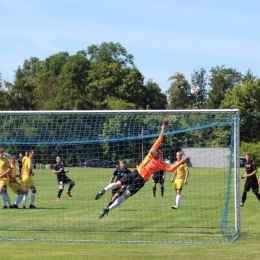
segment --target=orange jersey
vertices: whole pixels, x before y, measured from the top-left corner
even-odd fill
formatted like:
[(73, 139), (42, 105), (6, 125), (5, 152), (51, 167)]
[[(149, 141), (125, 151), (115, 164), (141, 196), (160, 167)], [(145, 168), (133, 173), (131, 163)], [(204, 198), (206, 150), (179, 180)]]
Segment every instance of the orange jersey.
[(164, 138), (163, 134), (162, 136), (161, 134), (154, 144), (147, 155), (141, 163), (137, 170), (144, 180), (147, 181), (153, 173), (158, 171), (162, 169), (163, 170), (170, 172), (172, 172), (176, 170), (179, 166), (180, 165), (177, 165), (171, 166), (158, 159), (154, 158), (151, 153), (154, 148), (159, 149), (160, 146)]

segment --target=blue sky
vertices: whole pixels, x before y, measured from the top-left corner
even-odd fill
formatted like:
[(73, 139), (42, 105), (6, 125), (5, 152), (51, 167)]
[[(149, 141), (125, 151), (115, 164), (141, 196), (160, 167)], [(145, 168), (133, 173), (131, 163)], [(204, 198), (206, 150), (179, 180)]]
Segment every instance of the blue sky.
[(118, 42), (130, 53), (134, 56), (134, 62), (145, 78), (145, 82), (150, 79), (157, 83), (164, 93), (170, 86), (168, 78), (178, 72), (183, 73), (189, 81), (193, 70), (199, 70), (202, 66), (208, 71), (213, 67), (222, 66), (233, 68), (244, 74), (249, 68), (255, 76), (260, 77), (260, 1), (254, 0), (159, 0), (33, 0), (0, 0), (0, 70), (3, 80), (14, 82), (14, 72), (25, 60), (31, 57), (36, 57), (42, 60), (61, 51), (67, 51), (71, 56), (80, 50), (86, 50), (89, 45), (105, 42)]

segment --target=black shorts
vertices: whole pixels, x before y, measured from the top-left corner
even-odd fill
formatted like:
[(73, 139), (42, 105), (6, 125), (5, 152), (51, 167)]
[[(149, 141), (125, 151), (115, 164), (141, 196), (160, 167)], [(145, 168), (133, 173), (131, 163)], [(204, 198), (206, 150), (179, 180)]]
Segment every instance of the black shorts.
[(121, 188), (117, 189), (112, 190), (112, 193), (113, 195), (118, 194), (119, 196), (123, 195), (124, 191), (125, 193), (126, 188), (122, 190), (121, 189)]
[(161, 185), (164, 184), (164, 179), (160, 176), (157, 176), (153, 177), (153, 183), (160, 183)]
[(138, 192), (145, 184), (146, 182), (141, 176), (137, 170), (135, 170), (130, 174), (128, 174), (124, 176), (124, 177), (119, 180), (120, 181), (122, 185), (125, 185), (130, 186), (126, 189), (130, 192), (130, 196), (132, 196)]
[(67, 177), (59, 179), (58, 180), (59, 185), (64, 186), (64, 184), (71, 184), (69, 183), (73, 181), (69, 178)]
[(251, 188), (253, 192), (258, 192), (259, 190), (259, 185), (257, 180), (247, 180), (245, 183), (244, 187), (244, 191), (247, 191), (247, 193), (250, 189)]

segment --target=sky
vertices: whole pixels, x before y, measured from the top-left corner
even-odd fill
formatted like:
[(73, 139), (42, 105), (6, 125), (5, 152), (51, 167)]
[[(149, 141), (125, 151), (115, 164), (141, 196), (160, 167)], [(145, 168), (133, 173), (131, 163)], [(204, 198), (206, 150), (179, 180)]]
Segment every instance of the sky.
[(203, 68), (209, 73), (210, 69), (217, 66), (236, 69), (244, 75), (249, 69), (255, 76), (260, 77), (260, 1), (256, 0), (137, 0), (17, 0), (0, 0), (0, 70), (3, 81), (13, 82), (15, 73), (18, 67), (23, 65), (24, 60), (34, 56), (43, 61), (48, 57), (59, 52), (65, 51), (72, 55), (81, 50), (86, 50), (91, 44), (99, 45), (105, 42), (119, 43), (126, 49), (128, 53), (133, 55), (135, 64), (144, 77), (145, 82), (151, 79), (159, 86), (164, 93), (170, 88), (169, 78), (178, 72), (183, 73), (189, 82), (194, 71)]

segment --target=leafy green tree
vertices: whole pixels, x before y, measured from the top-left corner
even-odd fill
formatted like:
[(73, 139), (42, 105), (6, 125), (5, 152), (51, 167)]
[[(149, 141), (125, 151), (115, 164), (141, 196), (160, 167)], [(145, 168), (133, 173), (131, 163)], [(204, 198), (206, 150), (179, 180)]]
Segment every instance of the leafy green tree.
[(190, 86), (184, 75), (181, 73), (177, 72), (174, 76), (172, 76), (167, 80), (171, 81), (171, 83), (170, 87), (166, 92), (168, 99), (168, 108), (171, 109), (184, 109), (188, 108), (190, 103), (192, 99), (190, 92)]
[(23, 66), (22, 71), (27, 80), (28, 81), (32, 80), (31, 79), (36, 77), (36, 65), (39, 60), (37, 57), (32, 57), (28, 60), (26, 59), (23, 64)]
[(0, 71), (0, 91), (1, 99), (0, 106), (0, 110), (7, 110), (11, 109), (9, 107), (9, 100), (10, 98), (7, 91), (3, 88), (2, 79), (2, 75)]
[(243, 142), (242, 140), (240, 148), (240, 155), (241, 157), (245, 157), (246, 153), (250, 153), (251, 154), (254, 161), (257, 165), (260, 165), (260, 142), (255, 143), (251, 142)]
[(245, 81), (249, 81), (254, 80), (252, 81), (256, 80), (257, 77), (253, 75), (253, 74), (250, 69), (245, 73), (246, 74), (242, 76), (242, 80), (243, 84)]
[(235, 85), (240, 84), (241, 84), (242, 80), (242, 76), (240, 72), (239, 72), (235, 69), (230, 68), (226, 68), (223, 66), (220, 67), (218, 66), (214, 68), (210, 69), (211, 75), (209, 78), (209, 81), (210, 89), (208, 93), (207, 105), (206, 103), (207, 108), (215, 109), (219, 108), (222, 100), (223, 100), (224, 96), (227, 91), (232, 89)]
[(260, 78), (255, 80), (246, 81), (241, 85), (243, 86), (237, 85), (232, 89), (225, 94), (224, 99), (221, 104), (221, 108), (228, 108), (239, 109), (241, 118), (240, 123), (240, 137), (241, 141), (250, 142), (258, 142), (260, 139), (260, 134), (259, 130), (260, 126), (260, 115), (259, 117), (260, 109)]
[(151, 79), (149, 80), (148, 80), (145, 87), (144, 106), (149, 109), (165, 109), (167, 104), (167, 98), (166, 94), (162, 93), (160, 88), (158, 84), (153, 82)]
[(133, 54), (128, 54), (126, 50), (120, 43), (115, 43), (111, 42), (107, 43), (105, 42), (100, 45), (92, 45), (87, 48), (87, 52), (90, 56), (90, 60), (97, 64), (97, 63), (102, 62), (106, 62), (110, 63), (117, 62), (123, 67), (132, 66), (134, 66), (133, 58)]
[(203, 68), (199, 69), (201, 70), (194, 70), (191, 76), (191, 82), (193, 86), (199, 86), (201, 90), (201, 94), (200, 95), (196, 97), (194, 95), (193, 99), (196, 99), (192, 101), (197, 104), (195, 105), (200, 108), (201, 108), (205, 105), (207, 97), (207, 92), (206, 88), (208, 83), (207, 84), (208, 77), (205, 69)]
[(89, 71), (87, 79), (89, 83), (86, 87), (87, 100), (92, 101), (92, 109), (111, 109), (111, 99), (117, 106), (124, 101), (124, 108), (132, 108), (136, 109), (143, 108), (144, 104), (143, 102), (145, 93), (145, 90), (143, 82), (143, 77), (137, 68), (122, 67), (119, 62), (108, 63), (110, 62), (99, 62), (93, 69)]

